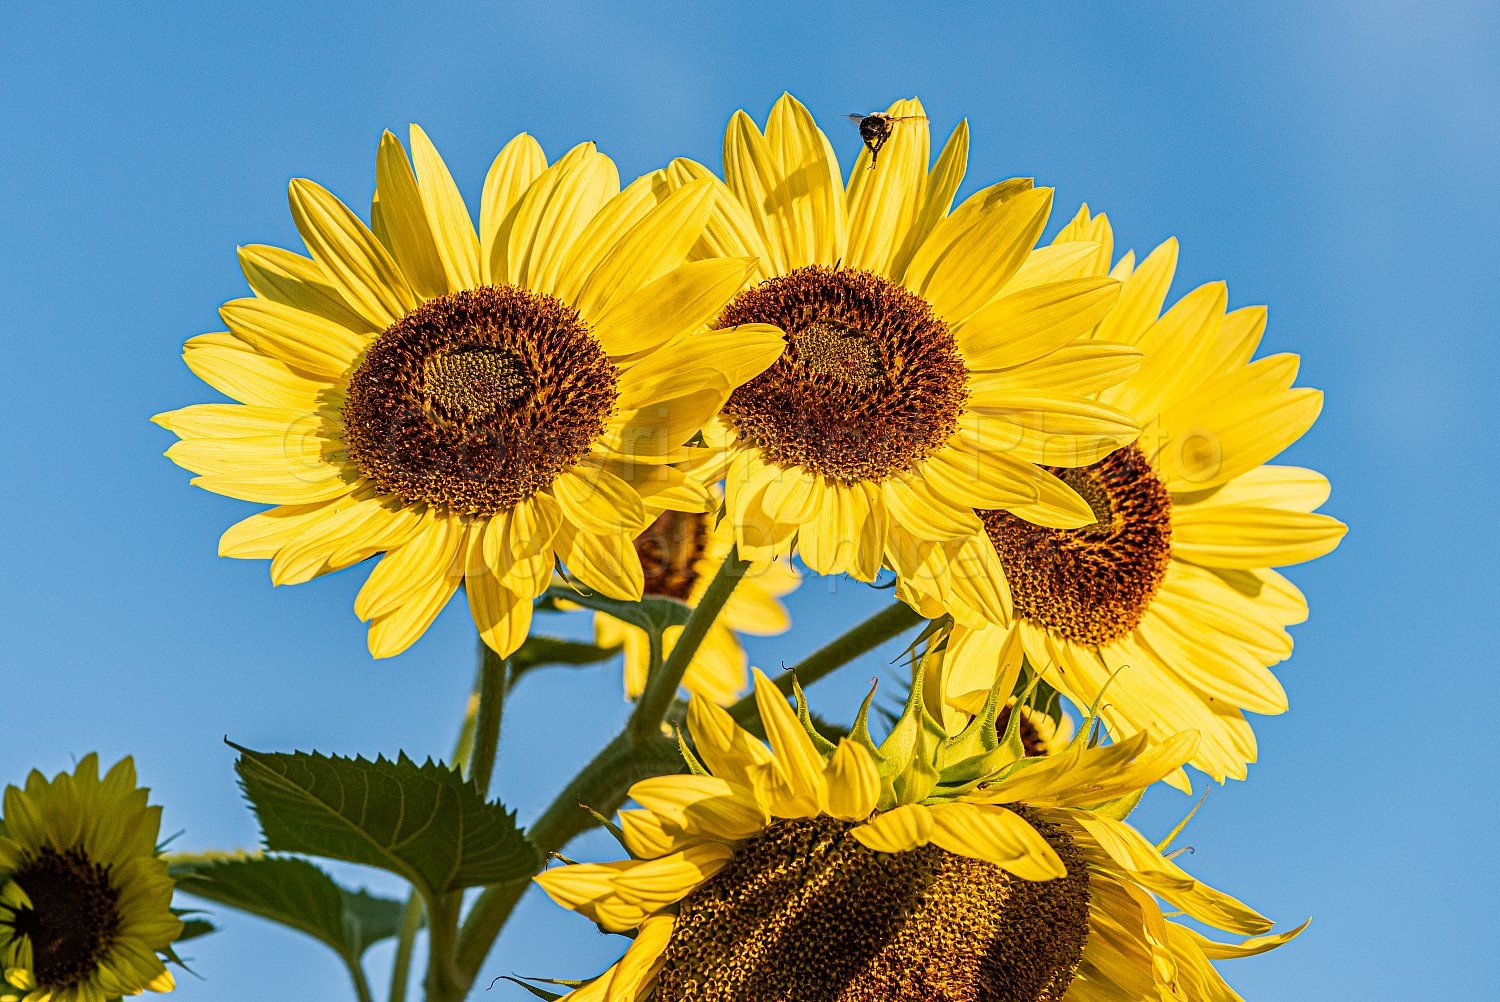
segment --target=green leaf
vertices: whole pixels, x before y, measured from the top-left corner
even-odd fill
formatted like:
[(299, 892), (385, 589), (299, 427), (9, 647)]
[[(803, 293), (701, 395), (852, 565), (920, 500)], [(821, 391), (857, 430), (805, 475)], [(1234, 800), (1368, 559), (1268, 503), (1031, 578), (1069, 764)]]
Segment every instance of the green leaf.
[(274, 754), (257, 752), (230, 744), (242, 753), (236, 765), (245, 792), (260, 821), (267, 849), (301, 853), (382, 868), (404, 877), (428, 898), (469, 887), (495, 884), (529, 876), (540, 869), (540, 857), (515, 823), (514, 814), (499, 804), (485, 801), (459, 771), (431, 760), (419, 765), (401, 753), (397, 760), (352, 758), (311, 753)]
[(175, 941), (174, 945), (203, 936), (211, 934), (217, 931), (217, 927), (207, 920), (198, 918), (184, 918), (183, 923), (183, 931)]
[(612, 658), (622, 649), (620, 645), (606, 648), (587, 643), (540, 635), (530, 635), (509, 659), (513, 678), (517, 678), (533, 669), (547, 665), (585, 665), (597, 663)]
[(249, 855), (221, 856), (176, 856), (169, 861), (179, 891), (276, 921), (321, 940), (353, 966), (371, 945), (398, 934), (404, 906), (401, 902), (341, 887), (325, 871), (308, 861), (296, 858)]
[(612, 599), (601, 595), (554, 587), (546, 594), (557, 601), (564, 601), (605, 613), (617, 619), (650, 632), (660, 632), (671, 626), (679, 626), (685, 624), (692, 609), (683, 603), (669, 598), (649, 596), (638, 602), (630, 602)]

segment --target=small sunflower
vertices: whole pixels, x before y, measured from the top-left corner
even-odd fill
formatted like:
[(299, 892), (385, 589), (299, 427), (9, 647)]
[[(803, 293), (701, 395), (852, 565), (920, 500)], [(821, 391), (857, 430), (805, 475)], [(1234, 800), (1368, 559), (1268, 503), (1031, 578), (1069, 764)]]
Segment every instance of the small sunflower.
[(219, 545), (223, 556), (270, 559), (273, 583), (298, 583), (384, 553), (355, 602), (375, 657), (398, 654), (419, 637), (462, 583), (480, 634), (497, 653), (510, 654), (528, 633), (533, 601), (546, 587), (557, 559), (590, 588), (625, 601), (640, 598), (645, 580), (632, 538), (664, 510), (701, 510), (712, 501), (704, 488), (672, 467), (694, 455), (684, 444), (724, 405), (732, 389), (776, 360), (784, 345), (779, 329), (753, 324), (700, 333), (745, 279), (748, 259), (684, 261), (709, 216), (714, 193), (706, 182), (667, 190), (662, 171), (620, 189), (615, 166), (585, 143), (548, 166), (537, 142), (523, 133), (504, 148), (486, 178), (477, 231), (446, 167), (423, 131), (412, 127), (413, 159), (389, 132), (380, 143), (370, 228), (320, 185), (299, 178), (290, 184), (291, 209), (311, 258), (272, 247), (244, 247), (239, 257), (255, 297), (230, 301), (220, 311), (230, 331), (192, 338), (184, 356), (196, 375), (242, 404), (204, 404), (155, 417), (182, 439), (166, 453), (208, 491), (280, 506), (230, 527)]
[[(1129, 254), (1112, 271), (1124, 283), (1119, 302), (1093, 333), (1098, 339), (1140, 347), (1146, 358), (1140, 369), (1123, 383), (1099, 392), (1098, 400), (1127, 412), (1144, 430), (1140, 440), (1080, 469), (1055, 471), (1091, 505), (1095, 521), (1079, 529), (1038, 526), (1000, 510), (978, 511), (984, 530), (948, 548), (956, 573), (1004, 583), (1014, 615), (990, 622), (956, 590), (941, 599), (915, 581), (900, 584), (902, 596), (931, 616), (948, 610), (959, 620), (948, 642), (948, 698), (960, 703), (982, 699), (999, 666), (1022, 655), (1046, 681), (1080, 705), (1091, 705), (1113, 676), (1101, 718), (1118, 737), (1145, 731), (1156, 739), (1195, 729), (1202, 739), (1191, 764), (1217, 779), (1244, 778), (1257, 749), (1243, 711), (1275, 715), (1287, 709), (1286, 693), (1268, 666), (1289, 657), (1293, 643), (1285, 628), (1307, 618), (1306, 600), (1274, 567), (1310, 560), (1331, 551), (1346, 532), (1341, 522), (1315, 511), (1330, 494), (1327, 479), (1308, 469), (1264, 465), (1309, 429), (1321, 409), (1321, 391), (1293, 386), (1300, 360), (1286, 353), (1252, 360), (1266, 323), (1262, 306), (1228, 311), (1223, 283), (1203, 285), (1160, 314), (1177, 262), (1177, 244), (1169, 240), (1137, 266)], [(1084, 208), (1049, 249), (1086, 275), (1107, 268), (1113, 240), (1107, 219)]]
[[(799, 691), (797, 713), (759, 671), (754, 694), (771, 743), (769, 750), (708, 700), (691, 700), (688, 721), (697, 750), (687, 758), (693, 774), (644, 780), (630, 789), (638, 808), (620, 812), (621, 836), (631, 860), (557, 867), (534, 878), (554, 900), (635, 941), (616, 965), (568, 997), (576, 1002), (714, 1002), (747, 999), (823, 999), (832, 1002), (978, 1000), (1099, 1002), (1124, 999), (1236, 1000), (1208, 960), (1272, 949), (1301, 930), (1267, 936), (1271, 923), (1238, 901), (1191, 878), (1119, 818), (1141, 789), (1181, 765), (1197, 740), (1187, 733), (1150, 748), (1142, 738), (1096, 747), (1080, 737), (1055, 756), (1027, 758), (1016, 726), (997, 734), (998, 687), (959, 732), (947, 735), (920, 705), (921, 674), (905, 712), (879, 747), (870, 740), (862, 710), (852, 736), (833, 745), (812, 729)], [(1157, 898), (1204, 924), (1258, 937), (1239, 944), (1218, 944), (1164, 917)]]
[(170, 907), (174, 884), (156, 850), (162, 808), (147, 805), (148, 790), (137, 787), (133, 761), (125, 757), (100, 780), (97, 755), (85, 755), (73, 773), (60, 773), (50, 781), (33, 770), (23, 789), (11, 785), (5, 790), (3, 833), (0, 839), (0, 998), (32, 1002), (99, 1002), (145, 991), (170, 992), (176, 983), (157, 953), (167, 950), (183, 929)]
[[(968, 133), (962, 122), (929, 169), (929, 133), (920, 103), (900, 100), (889, 108), (890, 131), (876, 168), (867, 149), (860, 154), (846, 189), (832, 146), (802, 104), (784, 95), (773, 108), (763, 133), (743, 111), (732, 117), (724, 143), (724, 183), (696, 162), (676, 160), (667, 171), (670, 185), (710, 180), (717, 194), (713, 215), (695, 255), (748, 255), (760, 261), (743, 291), (720, 313), (716, 325), (769, 324), (787, 333), (786, 351), (772, 366), (736, 390), (704, 438), (727, 453), (727, 513), (743, 556), (786, 554), (794, 544), (813, 571), (873, 580), (884, 563), (905, 577), (925, 576), (946, 587), (945, 551), (932, 542), (957, 539), (981, 528), (974, 509), (1004, 509), (1049, 526), (1074, 527), (1093, 520), (1087, 504), (1062, 479), (1038, 464), (1067, 467), (1089, 464), (1136, 438), (1139, 429), (1121, 411), (1086, 396), (1133, 371), (1137, 350), (1083, 338), (1118, 295), (1118, 282), (1106, 275), (1054, 280), (1055, 263), (1029, 256), (1049, 214), (1053, 194), (1021, 178), (993, 185), (949, 211), (966, 167)], [(1007, 599), (983, 582), (963, 580), (967, 601), (1001, 615)]]
[[(748, 660), (734, 634), (776, 635), (790, 628), (790, 617), (779, 599), (797, 588), (800, 578), (787, 559), (752, 562), (703, 640), (682, 680), (684, 688), (722, 705), (735, 701), (746, 688)], [(733, 529), (724, 521), (713, 527), (713, 514), (666, 511), (634, 541), (645, 573), (645, 595), (672, 598), (695, 607), (733, 545)], [(603, 613), (594, 614), (596, 643), (607, 648), (622, 644), (625, 661), (625, 696), (633, 700), (644, 690), (649, 662), (648, 640), (645, 632)], [(664, 655), (670, 654), (682, 627), (669, 627), (664, 637)]]

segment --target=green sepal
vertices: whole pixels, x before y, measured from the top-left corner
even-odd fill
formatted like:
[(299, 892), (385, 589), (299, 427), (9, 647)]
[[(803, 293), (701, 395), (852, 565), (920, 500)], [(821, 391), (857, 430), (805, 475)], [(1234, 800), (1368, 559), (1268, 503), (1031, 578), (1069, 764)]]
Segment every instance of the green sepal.
[(881, 806), (885, 806), (887, 788), (884, 780), (890, 779), (890, 789), (895, 805), (918, 802), (937, 784), (938, 774), (932, 763), (932, 751), (947, 737), (939, 723), (927, 712), (923, 697), (925, 676), (928, 661), (933, 652), (929, 650), (914, 661), (912, 681), (905, 707), (886, 738), (879, 747), (882, 782)]
[(656, 596), (648, 596), (636, 602), (623, 601), (572, 588), (560, 589), (555, 582), (546, 594), (555, 600), (568, 602), (604, 613), (648, 632), (659, 635), (669, 627), (684, 625), (692, 610), (688, 605), (674, 599)]
[(622, 645), (602, 647), (589, 643), (542, 635), (532, 634), (526, 638), (521, 647), (509, 657), (512, 681), (537, 668), (549, 665), (586, 666), (610, 659), (620, 652)]
[(495, 884), (532, 875), (541, 867), (540, 856), (515, 823), (515, 813), (485, 799), (457, 769), (429, 760), (419, 765), (402, 753), (396, 760), (353, 758), (312, 753), (261, 753), (230, 743), (241, 754), (235, 765), (244, 791), (260, 821), (265, 846), (270, 850), (301, 853), (381, 868), (405, 877), (427, 900), (468, 887)]
[[(998, 677), (986, 696), (985, 704), (980, 714), (972, 718), (961, 732), (943, 743), (936, 758), (941, 783), (947, 793), (965, 792), (992, 775), (1015, 758), (1014, 748), (1001, 740), (997, 727), (998, 716), (1004, 701), (1010, 694), (999, 691), (1002, 678)], [(1012, 722), (1017, 718), (1013, 712)]]
[(610, 833), (623, 848), (627, 848), (625, 842), (622, 829), (608, 817), (587, 804), (578, 805), (594, 819), (596, 823)]
[(837, 746), (822, 735), (810, 713), (804, 691), (794, 674), (792, 680), (794, 699), (797, 717), (808, 734), (814, 746), (825, 761), (829, 761)]
[(1144, 795), (1145, 789), (1143, 788), (1109, 801), (1083, 808), (1088, 812), (1118, 821), (1124, 822), (1135, 809)]
[(170, 870), (179, 891), (271, 920), (304, 933), (324, 943), (353, 966), (373, 944), (399, 934), (404, 906), (402, 902), (342, 887), (319, 866), (300, 858), (243, 854), (204, 854), (169, 858)]
[(678, 747), (683, 759), (692, 775), (703, 776), (712, 776), (711, 772), (703, 765), (689, 745), (681, 727), (674, 728)]
[[(500, 980), (506, 980), (521, 987), (537, 998), (554, 1002), (565, 997), (567, 993), (555, 993), (531, 984), (527, 981), (517, 977), (508, 975), (502, 975), (495, 978), (490, 987)], [(549, 983), (560, 983), (562, 982), (549, 981)]]

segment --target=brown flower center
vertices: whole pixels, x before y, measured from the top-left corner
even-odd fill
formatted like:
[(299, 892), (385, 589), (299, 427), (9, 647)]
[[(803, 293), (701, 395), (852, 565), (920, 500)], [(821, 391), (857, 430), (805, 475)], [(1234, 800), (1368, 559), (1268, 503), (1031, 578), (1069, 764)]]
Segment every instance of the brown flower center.
[(654, 1002), (892, 1002), (1057, 1002), (1067, 991), (1081, 958), (1088, 930), (1090, 892), (1085, 862), (1067, 835), (1021, 806), (1016, 809), (1058, 852), (1069, 872), (1063, 879), (1035, 882), (1020, 879), (993, 865), (929, 846), (897, 854), (874, 853), (848, 834), (852, 824), (825, 817), (779, 821), (739, 847), (727, 866), (682, 902), (657, 981)]
[(557, 475), (584, 457), (603, 431), (618, 396), (618, 372), (575, 311), (553, 298), (508, 285), (456, 292), (425, 303), (379, 336), (350, 380), (343, 416), (345, 442), (349, 457), (383, 491), (411, 503), (426, 502), (469, 514), (491, 515), (514, 506), (552, 483)]
[(31, 942), (33, 959), (32, 970), (40, 987), (63, 990), (81, 983), (94, 973), (115, 940), (120, 922), (118, 909), (119, 891), (110, 881), (109, 869), (90, 861), (80, 848), (59, 853), (49, 846), (42, 848), (38, 854), (10, 877), (30, 898), (31, 908), (16, 908), (7, 924)]
[(708, 536), (708, 515), (667, 511), (654, 520), (634, 542), (644, 571), (644, 594), (671, 598), (684, 602), (688, 600), (699, 576), (696, 564), (705, 552)]
[(723, 412), (743, 441), (761, 450), (765, 459), (849, 482), (879, 480), (912, 467), (942, 446), (954, 431), (967, 395), (967, 372), (951, 332), (923, 299), (882, 277), (867, 272), (812, 266), (798, 269), (739, 294), (717, 319), (720, 327), (744, 323), (772, 323), (788, 333), (788, 346), (778, 362), (734, 392)]
[(1052, 470), (1084, 498), (1098, 520), (1086, 527), (1063, 530), (1041, 527), (1003, 511), (978, 512), (1001, 559), (1018, 613), (1079, 643), (1099, 646), (1125, 638), (1140, 623), (1166, 574), (1170, 559), (1171, 497), (1138, 446), (1128, 446), (1085, 468)]

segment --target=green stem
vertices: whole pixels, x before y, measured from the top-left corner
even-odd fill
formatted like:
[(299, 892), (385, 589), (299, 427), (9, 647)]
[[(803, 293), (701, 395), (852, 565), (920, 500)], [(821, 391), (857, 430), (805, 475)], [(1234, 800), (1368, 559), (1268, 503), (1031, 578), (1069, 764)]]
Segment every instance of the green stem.
[(509, 663), (481, 641), (478, 688), (479, 698), (469, 770), (471, 780), (481, 797), (487, 798), (497, 756), (498, 743), (508, 685)]
[(469, 982), (460, 975), (456, 959), (458, 920), (462, 899), (461, 893), (450, 893), (426, 901), (429, 958), (425, 985), (427, 1002), (460, 1002), (466, 995)]
[[(415, 939), (423, 924), (424, 905), (416, 891), (412, 890), (408, 894), (397, 939), (388, 1002), (405, 1002), (408, 989)], [(476, 731), (479, 727), (480, 707), (483, 702), (489, 673), (491, 651), (481, 640), (479, 644), (480, 657), (473, 689), (467, 700), (464, 715), (451, 760), (454, 764), (469, 761), (474, 757)], [(470, 774), (474, 775), (474, 766), (471, 761)], [(498, 711), (495, 729), (498, 735)], [(494, 756), (492, 751), (490, 758), (492, 765)]]
[[(661, 725), (677, 694), (682, 678), (706, 635), (750, 564), (732, 548), (696, 607), (692, 610), (668, 658), (661, 659), (661, 631), (648, 631), (652, 646), (647, 683), (624, 729), (563, 789), (528, 831), (528, 838), (544, 856), (562, 849), (572, 838), (597, 824), (582, 804), (608, 816), (624, 803), (629, 787), (641, 779), (677, 771), (682, 765), (675, 742), (661, 734)], [(457, 959), (460, 979), (466, 985), (472, 982), (504, 924), (530, 883), (528, 878), (485, 888), (469, 911), (459, 935)]]
[[(633, 739), (628, 730), (617, 735), (570, 781), (526, 833), (544, 857), (561, 849), (576, 836), (597, 823), (580, 805), (587, 805), (607, 817), (625, 802), (628, 789), (639, 780), (680, 770), (682, 761), (675, 741), (660, 734), (659, 729), (644, 742)], [(528, 878), (484, 888), (471, 907), (458, 937), (458, 965), (461, 979), (471, 984), (505, 922), (530, 883)]]
[[(926, 620), (904, 603), (898, 602), (875, 614), (776, 676), (773, 682), (783, 693), (791, 694), (794, 679), (804, 686), (810, 685), (844, 665)], [(754, 696), (750, 694), (730, 708), (730, 713), (738, 723), (752, 729), (760, 727)]]
[(699, 602), (690, 615), (664, 664), (649, 675), (643, 692), (627, 725), (628, 732), (639, 743), (657, 733), (680, 687), (682, 678), (710, 628), (749, 567), (749, 562), (740, 558), (736, 547), (732, 547)]
[(367, 978), (359, 958), (346, 958), (346, 963), (356, 992), (357, 1002), (374, 1002), (373, 995)]
[(422, 925), (423, 909), (421, 899), (414, 890), (408, 896), (401, 922), (393, 967), (389, 997), (390, 1002), (404, 1002), (410, 978), (410, 971), (415, 938)]

